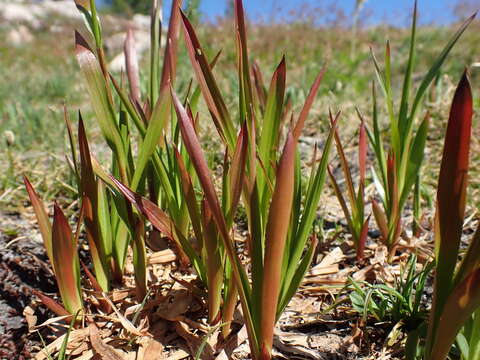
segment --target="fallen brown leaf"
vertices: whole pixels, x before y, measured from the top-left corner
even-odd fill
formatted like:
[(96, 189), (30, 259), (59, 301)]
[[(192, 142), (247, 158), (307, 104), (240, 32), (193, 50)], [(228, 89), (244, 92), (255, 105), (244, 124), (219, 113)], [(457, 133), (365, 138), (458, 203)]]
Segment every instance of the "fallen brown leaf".
[(113, 347), (105, 343), (102, 339), (99, 333), (98, 329), (94, 323), (90, 323), (88, 327), (89, 335), (91, 344), (95, 352), (100, 356), (102, 360), (124, 360), (124, 357), (119, 354)]

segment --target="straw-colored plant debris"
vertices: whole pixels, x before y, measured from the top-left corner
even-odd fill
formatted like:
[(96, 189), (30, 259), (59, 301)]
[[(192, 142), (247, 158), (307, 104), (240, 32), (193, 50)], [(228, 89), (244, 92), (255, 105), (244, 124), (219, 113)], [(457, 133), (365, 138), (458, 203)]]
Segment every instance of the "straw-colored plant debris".
[[(335, 79), (335, 47), (329, 59), (318, 59), (309, 77), (299, 77), (297, 60), (279, 54), (276, 46), (269, 56), (259, 57), (259, 28), (247, 20), (242, 0), (232, 1), (231, 15), (216, 25), (229, 40), (227, 49), (222, 49), (214, 32), (198, 24), (199, 2), (173, 0), (166, 27), (160, 1), (151, 0), (147, 31), (133, 21), (124, 23), (121, 47), (124, 71), (115, 71), (109, 35), (111, 16), (98, 12), (95, 0), (74, 0), (83, 22), (72, 35), (76, 90), (81, 89), (82, 106), (66, 103), (61, 110), (65, 125), (66, 165), (52, 178), (21, 162), (16, 152), (17, 134), (10, 130), (3, 132), (6, 152), (7, 175), (0, 178), (2, 203), (22, 192), (13, 179), (22, 172), (26, 190), (20, 212), (26, 220), (18, 230), (8, 222), (12, 219), (0, 212), (5, 240), (0, 257), (0, 278), (6, 285), (0, 289), (8, 299), (17, 297), (30, 337), (39, 341), (30, 348), (35, 359), (212, 359), (341, 359), (474, 360), (480, 359), (480, 232), (474, 207), (478, 186), (476, 166), (480, 152), (472, 124), (475, 102), (468, 70), (453, 69), (446, 78), (441, 70), (451, 61), (464, 62), (454, 50), (476, 17), (472, 15), (424, 60), (418, 44), (422, 28), (417, 25), (417, 2), (414, 6), (405, 63), (394, 67), (396, 44), (387, 40), (382, 64), (371, 47), (369, 55), (362, 45), (359, 16), (366, 1), (356, 1), (348, 63), (369, 63), (372, 77), (362, 82), (362, 94), (371, 87), (362, 105), (352, 95), (346, 112), (334, 94), (350, 84)], [(38, 227), (37, 241), (27, 246), (22, 242), (33, 226)], [(12, 269), (26, 266), (29, 276), (18, 277)], [(11, 255), (14, 250), (28, 256), (27, 263)], [(32, 282), (45, 283), (37, 290)], [(125, 4), (131, 12), (137, 5)]]

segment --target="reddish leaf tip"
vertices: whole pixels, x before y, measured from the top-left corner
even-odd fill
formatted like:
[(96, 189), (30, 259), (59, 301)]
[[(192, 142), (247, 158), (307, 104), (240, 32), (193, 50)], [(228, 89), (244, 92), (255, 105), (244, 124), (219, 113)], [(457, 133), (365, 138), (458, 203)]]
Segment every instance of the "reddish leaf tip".
[(75, 31), (75, 47), (77, 52), (81, 52), (86, 51), (92, 52), (92, 51), (88, 43), (84, 37), (76, 30)]
[(25, 185), (28, 186), (30, 185), (31, 187), (31, 184), (28, 178), (24, 173), (23, 176), (23, 180)]

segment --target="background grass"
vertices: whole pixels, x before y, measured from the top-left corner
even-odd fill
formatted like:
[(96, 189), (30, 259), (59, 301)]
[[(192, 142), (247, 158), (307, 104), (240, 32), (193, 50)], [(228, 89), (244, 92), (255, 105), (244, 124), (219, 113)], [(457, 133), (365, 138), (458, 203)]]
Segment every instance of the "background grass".
[[(25, 197), (20, 189), (22, 172), (29, 172), (40, 184), (39, 190), (51, 195), (62, 193), (68, 196), (69, 174), (63, 157), (68, 153), (62, 105), (67, 105), (73, 117), (79, 107), (84, 115), (93, 146), (100, 137), (88, 105), (86, 90), (77, 73), (78, 69), (73, 53), (73, 28), (78, 27), (85, 32), (82, 24), (63, 22), (61, 31), (32, 31), (33, 41), (15, 46), (8, 43), (5, 36), (8, 28), (0, 29), (0, 125), (0, 134), (7, 130), (15, 133), (15, 144), (8, 149), (2, 135), (0, 151), (12, 155), (0, 157), (0, 203), (12, 205)], [(286, 24), (249, 24), (249, 42), (250, 52), (263, 70), (267, 86), (275, 66), (285, 53), (287, 61), (287, 92), (295, 110), (302, 104), (312, 82), (324, 62), (328, 61), (328, 68), (305, 133), (308, 137), (321, 138), (328, 125), (328, 110), (342, 110), (341, 133), (346, 140), (351, 139), (359, 125), (353, 107), (357, 107), (369, 117), (371, 105), (371, 81), (375, 79), (369, 51), (370, 46), (382, 63), (385, 41), (389, 38), (392, 49), (393, 92), (401, 92), (401, 78), (407, 62), (409, 29), (385, 26), (363, 29), (358, 33), (355, 55), (351, 52), (352, 32), (344, 26), (316, 27), (307, 18)], [(439, 151), (452, 92), (464, 67), (480, 60), (480, 25), (475, 21), (453, 50), (444, 67), (442, 75), (427, 102), (427, 107), (432, 114), (432, 131), (429, 137), (426, 172), (435, 175), (438, 163), (427, 161)], [(198, 32), (210, 59), (221, 49), (223, 54), (214, 70), (229, 107), (235, 109), (237, 83), (235, 47), (231, 36), (232, 20), (221, 19), (214, 23), (200, 24)], [(453, 25), (446, 27), (424, 26), (418, 30), (417, 57), (414, 78), (420, 80), (428, 66), (457, 27)], [(185, 86), (193, 76), (182, 39), (180, 46), (177, 87)], [(475, 107), (479, 105), (478, 89), (480, 68), (472, 67), (471, 73), (475, 99)], [(203, 126), (208, 130), (212, 123), (205, 108), (201, 115)], [(108, 160), (108, 149), (95, 149), (97, 156)], [(204, 138), (212, 141), (211, 147), (215, 147), (215, 139), (209, 137), (207, 132)], [(111, 28), (106, 33), (113, 34), (119, 30)], [(472, 174), (474, 189), (479, 187)], [(109, 53), (109, 59), (118, 54)], [(380, 110), (384, 110), (380, 101)], [(149, 75), (144, 73), (142, 79)]]

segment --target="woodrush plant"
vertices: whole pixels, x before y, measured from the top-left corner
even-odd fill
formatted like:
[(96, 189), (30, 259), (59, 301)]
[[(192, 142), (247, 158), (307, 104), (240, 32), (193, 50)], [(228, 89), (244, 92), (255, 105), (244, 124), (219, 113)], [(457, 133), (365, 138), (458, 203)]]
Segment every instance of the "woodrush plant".
[[(79, 32), (75, 32), (75, 53), (90, 96), (95, 116), (106, 142), (112, 151), (111, 173), (133, 188), (148, 194), (154, 200), (169, 208), (169, 213), (179, 226), (179, 231), (185, 231), (188, 218), (185, 213), (185, 203), (181, 203), (182, 199), (173, 195), (180, 191), (179, 178), (171, 175), (179, 174), (172, 169), (176, 164), (172, 151), (166, 151), (161, 145), (165, 127), (169, 119), (170, 100), (169, 87), (174, 81), (177, 42), (179, 34), (179, 14), (180, 0), (174, 0), (172, 7), (163, 67), (159, 61), (161, 27), (160, 10), (157, 1), (153, 1), (151, 21), (152, 25), (149, 92), (143, 99), (140, 92), (138, 68), (132, 31), (127, 32), (125, 48), (127, 76), (129, 83), (129, 95), (124, 89), (122, 80), (119, 84), (108, 71), (103, 46), (102, 29), (94, 1), (78, 0), (76, 6), (84, 16), (86, 25), (91, 34), (94, 46), (90, 46)], [(84, 223), (95, 276), (91, 275), (87, 267), (84, 268), (96, 290), (106, 292), (110, 290), (113, 280), (121, 284), (128, 246), (132, 244), (137, 296), (141, 300), (147, 295), (145, 238), (146, 232), (144, 221), (121, 194), (107, 191), (105, 183), (114, 187), (107, 174), (91, 154), (83, 121), (79, 112), (78, 148), (72, 125), (65, 109), (65, 116), (71, 148), (70, 164), (78, 185), (78, 197), (82, 205), (81, 218)], [(78, 273), (78, 255), (73, 254), (74, 248), (72, 244), (65, 252), (64, 259), (68, 255), (75, 267), (73, 272), (55, 273), (67, 312), (72, 314), (80, 305), (81, 301)], [(59, 260), (52, 249), (52, 230), (46, 213), (32, 186), (26, 180), (26, 186), (36, 213), (49, 258), (54, 268)], [(54, 217), (54, 228), (59, 239), (61, 234), (65, 242), (70, 239), (65, 223), (57, 213)], [(188, 260), (183, 249), (189, 249), (189, 243), (176, 247), (180, 260), (185, 264)], [(132, 128), (132, 122), (138, 133), (138, 154), (134, 157), (132, 145), (136, 140)], [(65, 274), (70, 274), (69, 280), (61, 277)], [(63, 291), (62, 287), (69, 288), (70, 293)], [(178, 237), (169, 237), (174, 242)]]
[[(246, 134), (248, 156), (246, 157), (242, 193), (248, 219), (249, 229), (247, 240), (251, 264), (251, 286), (236, 251), (227, 227), (228, 217), (222, 210), (200, 144), (192, 126), (192, 119), (186, 111), (176, 95), (172, 93), (183, 140), (190, 156), (219, 235), (225, 249), (234, 280), (237, 287), (249, 336), (252, 359), (271, 359), (274, 324), (295, 292), (312, 258), (315, 241), (312, 241), (308, 251), (303, 256), (303, 250), (306, 244), (315, 215), (320, 194), (325, 178), (329, 151), (333, 136), (333, 130), (329, 135), (320, 164), (312, 173), (308, 186), (305, 190), (300, 181), (300, 166), (295, 147), (323, 75), (323, 70), (318, 76), (294, 127), (290, 128), (279, 159), (276, 149), (280, 146), (285, 84), (285, 62), (283, 58), (273, 76), (264, 106), (263, 119), (258, 119), (260, 103), (255, 97), (260, 98), (262, 91), (254, 92), (262, 86), (253, 87), (251, 83), (244, 14), (242, 0), (235, 2), (235, 27), (237, 35), (239, 90), (239, 125)], [(227, 149), (235, 148), (231, 130), (234, 126), (214, 78), (204, 58), (202, 49), (193, 29), (187, 19), (183, 17), (187, 46), (201, 91)], [(305, 196), (304, 209), (300, 211), (303, 196)]]
[(328, 173), (336, 196), (340, 204), (346, 220), (348, 228), (352, 236), (357, 256), (357, 260), (363, 260), (365, 246), (368, 234), (368, 227), (370, 216), (365, 217), (365, 206), (366, 204), (364, 195), (365, 189), (365, 183), (367, 152), (368, 150), (365, 124), (362, 118), (359, 130), (358, 147), (358, 165), (359, 173), (358, 190), (355, 191), (353, 178), (351, 172), (338, 131), (335, 132), (335, 140), (341, 167), (343, 172), (347, 190), (347, 196), (350, 207), (350, 210), (339, 185), (333, 174), (332, 169), (328, 166)]
[[(170, 116), (170, 99), (169, 88), (175, 81), (176, 56), (179, 33), (179, 13), (181, 0), (174, 0), (172, 7), (162, 67), (160, 60), (160, 47), (161, 27), (160, 6), (156, 0), (152, 1), (151, 24), (151, 40), (148, 94), (140, 94), (139, 70), (133, 31), (128, 30), (125, 42), (126, 73), (129, 87), (128, 92), (124, 87), (124, 80), (118, 81), (108, 71), (104, 53), (102, 29), (96, 10), (95, 1), (79, 1), (75, 3), (84, 16), (86, 25), (90, 32), (95, 46), (91, 47), (79, 32), (75, 33), (75, 51), (82, 75), (85, 79), (95, 115), (106, 142), (112, 151), (112, 164), (110, 172), (134, 190), (148, 195), (151, 200), (168, 209), (170, 214), (182, 236), (187, 237), (188, 218), (185, 201), (177, 195), (181, 190), (179, 176), (173, 149), (177, 146), (181, 154), (186, 154), (178, 140), (178, 136), (172, 136), (173, 145), (168, 145), (164, 139), (167, 135), (166, 131)], [(89, 152), (85, 131), (79, 132), (80, 161), (77, 161), (72, 140), (72, 162), (81, 164), (75, 167), (79, 184), (79, 195), (87, 200), (86, 226), (95, 273), (103, 290), (108, 291), (112, 278), (121, 283), (128, 245), (132, 243), (138, 299), (142, 299), (146, 294), (146, 256), (145, 243), (147, 234), (144, 221), (125, 199), (119, 193), (106, 191), (104, 183), (112, 184), (107, 174)], [(178, 236), (171, 236), (171, 240), (175, 242), (174, 247), (182, 263), (188, 263), (188, 257), (185, 252), (188, 245), (178, 243)], [(153, 239), (159, 235), (155, 230), (148, 234)], [(132, 146), (135, 142), (138, 146), (135, 155)], [(176, 129), (172, 125), (172, 135)]]
[[(372, 57), (378, 82), (384, 96), (389, 125), (387, 140), (382, 138), (377, 107), (377, 99), (374, 85), (372, 91), (373, 107), (372, 111), (373, 121), (373, 128), (366, 131), (375, 154), (377, 166), (371, 168), (375, 186), (381, 201), (381, 207), (374, 198), (372, 204), (373, 213), (382, 236), (383, 240), (390, 250), (394, 251), (402, 230), (401, 218), (405, 205), (416, 182), (419, 189), (421, 182), (419, 176), (423, 159), (429, 124), (429, 113), (425, 115), (423, 120), (416, 126), (417, 117), (426, 91), (431, 83), (438, 75), (443, 64), (451, 50), (468, 26), (473, 21), (475, 14), (466, 20), (445, 46), (423, 78), (415, 93), (412, 86), (412, 77), (416, 53), (417, 11), (417, 2), (415, 1), (411, 31), (409, 56), (403, 82), (403, 87), (398, 110), (394, 110), (394, 99), (391, 80), (391, 56), (390, 45), (387, 40), (385, 55), (385, 64), (382, 72), (372, 49)], [(419, 191), (414, 191), (415, 203), (419, 203)], [(384, 146), (387, 141), (390, 147), (386, 152)]]
[(472, 329), (478, 328), (478, 319), (476, 312), (480, 306), (480, 286), (479, 288), (480, 264), (479, 250), (480, 244), (480, 229), (476, 231), (462, 260), (458, 260), (466, 202), (466, 191), (468, 180), (470, 141), (473, 110), (471, 88), (465, 71), (455, 93), (449, 117), (437, 190), (435, 225), (435, 261), (436, 269), (434, 287), (433, 302), (429, 320), (425, 327), (426, 337), (424, 346), (419, 345), (419, 339), (422, 334), (422, 327), (409, 334), (406, 351), (408, 359), (422, 358), (428, 360), (442, 360), (447, 358), (452, 345), (463, 326), (468, 325), (464, 330), (470, 342), (469, 360), (476, 358), (480, 341), (477, 330), (472, 333)]
[[(75, 33), (76, 53), (100, 128), (113, 154), (111, 171), (114, 176), (110, 178), (90, 153), (83, 121), (79, 115), (79, 160), (76, 150), (72, 126), (66, 116), (72, 151), (72, 168), (78, 181), (79, 193), (85, 213), (85, 224), (97, 282), (103, 291), (109, 290), (111, 276), (121, 280), (127, 245), (132, 238), (138, 295), (140, 299), (146, 292), (145, 255), (145, 223), (130, 206), (131, 201), (161, 233), (176, 242), (179, 259), (185, 263), (190, 260), (209, 290), (209, 320), (213, 325), (220, 317), (219, 309), (223, 292), (222, 318), (228, 324), (233, 316), (238, 294), (244, 306), (254, 357), (270, 357), (274, 323), (295, 292), (312, 258), (315, 240), (304, 255), (306, 244), (325, 177), (326, 166), (333, 133), (329, 137), (320, 166), (312, 171), (312, 179), (305, 190), (300, 182), (300, 165), (295, 153), (295, 146), (321, 81), (323, 71), (317, 78), (287, 142), (277, 170), (277, 151), (281, 138), (281, 128), (286, 112), (283, 106), (285, 87), (285, 60), (281, 62), (273, 77), (269, 92), (264, 88), (259, 69), (253, 69), (257, 76), (254, 89), (250, 82), (243, 10), (241, 2), (236, 3), (236, 24), (238, 31), (241, 62), (239, 67), (241, 132), (237, 138), (235, 128), (211, 71), (216, 59), (210, 64), (202, 51), (190, 22), (182, 15), (189, 53), (199, 85), (188, 98), (186, 108), (174, 95), (177, 118), (171, 118), (171, 134), (166, 131), (171, 99), (168, 88), (173, 85), (180, 1), (173, 4), (161, 81), (159, 83), (159, 9), (153, 2), (149, 92), (142, 106), (132, 32), (128, 33), (125, 45), (126, 63), (129, 93), (108, 73), (102, 43), (102, 33), (94, 2), (77, 1), (77, 6), (84, 15), (95, 45), (94, 50), (79, 33)], [(221, 212), (200, 153), (193, 126), (197, 123), (196, 106), (201, 91), (221, 137), (226, 146), (222, 206), (225, 212)], [(231, 243), (230, 232), (236, 207), (243, 193), (252, 230), (249, 239), (254, 270), (252, 291), (246, 281), (246, 274)], [(133, 138), (130, 128), (131, 120), (139, 134), (139, 149), (135, 158), (132, 151)], [(200, 255), (188, 240), (189, 216), (195, 236), (200, 244)], [(199, 207), (194, 188), (196, 181), (200, 182), (206, 197)], [(120, 190), (129, 202), (125, 202), (115, 193), (106, 192), (102, 181)], [(302, 196), (306, 197), (305, 212), (300, 213)], [(148, 194), (148, 201), (132, 191)], [(116, 107), (115, 94), (119, 97), (120, 107)], [(257, 116), (262, 117), (262, 124), (258, 125)], [(155, 205), (166, 208), (168, 215)], [(245, 180), (245, 173), (249, 173), (249, 181)], [(290, 223), (291, 211), (295, 214)]]
[[(160, 68), (159, 53), (160, 33), (160, 10), (156, 1), (153, 2), (149, 89), (144, 102), (140, 91), (139, 74), (133, 31), (128, 30), (125, 43), (125, 54), (129, 93), (123, 89), (123, 82), (119, 84), (107, 69), (103, 47), (101, 26), (97, 15), (94, 1), (78, 1), (77, 6), (83, 14), (95, 44), (95, 51), (79, 33), (75, 33), (76, 55), (89, 92), (96, 117), (106, 141), (112, 152), (112, 162), (111, 173), (133, 189), (147, 195), (153, 203), (168, 209), (168, 226), (160, 228), (163, 236), (177, 242), (176, 247), (180, 262), (185, 266), (189, 261), (194, 265), (201, 280), (207, 283), (207, 272), (213, 280), (208, 282), (212, 289), (211, 294), (222, 294), (222, 278), (215, 280), (216, 273), (210, 271), (217, 263), (217, 269), (222, 261), (220, 253), (211, 249), (216, 246), (215, 238), (205, 240), (200, 252), (204, 257), (200, 257), (187, 239), (189, 222), (187, 207), (191, 205), (191, 194), (183, 193), (187, 181), (194, 184), (187, 171), (191, 168), (190, 161), (180, 140), (178, 125), (172, 122), (171, 133), (167, 131), (170, 109), (170, 87), (174, 80), (179, 21), (180, 1), (173, 2), (163, 68)], [(132, 242), (134, 267), (138, 298), (143, 299), (147, 293), (145, 244), (146, 228), (144, 221), (120, 193), (107, 191), (105, 183), (115, 190), (117, 187), (90, 152), (86, 133), (81, 114), (79, 113), (78, 137), (75, 137), (72, 124), (65, 109), (65, 116), (71, 148), (70, 165), (78, 184), (78, 193), (81, 200), (88, 243), (95, 273), (95, 277), (84, 267), (97, 291), (109, 291), (113, 279), (121, 282), (128, 244)], [(211, 301), (211, 322), (218, 321), (219, 297)], [(195, 111), (200, 91), (198, 87), (192, 92), (189, 111)], [(230, 297), (231, 319), (236, 301), (236, 295)], [(192, 222), (193, 229), (198, 231), (199, 217), (195, 216)], [(139, 144), (137, 153), (134, 157), (132, 145), (136, 140)], [(155, 229), (149, 232), (151, 238), (161, 235)], [(139, 140), (131, 130), (131, 122), (137, 129)], [(235, 172), (231, 177), (233, 182), (240, 177)], [(39, 213), (43, 217), (48, 220), (47, 214)]]
[[(223, 301), (222, 314), (224, 321), (229, 322), (236, 304), (238, 293), (249, 338), (252, 359), (271, 359), (274, 325), (296, 291), (313, 257), (316, 241), (310, 234), (325, 178), (329, 152), (334, 137), (335, 121), (326, 142), (320, 164), (316, 166), (316, 158), (307, 184), (302, 184), (299, 155), (296, 150), (297, 143), (323, 76), (323, 70), (318, 76), (296, 121), (291, 120), (281, 153), (277, 150), (282, 143), (285, 108), (284, 102), (286, 74), (285, 58), (281, 61), (274, 73), (268, 91), (264, 87), (259, 69), (250, 67), (247, 49), (246, 29), (242, 0), (235, 3), (235, 28), (237, 36), (239, 93), (239, 108), (237, 121), (233, 120), (193, 27), (182, 13), (183, 26), (187, 48), (199, 87), (225, 150), (222, 196), (218, 197), (216, 188), (196, 131), (198, 116), (191, 110), (190, 101), (182, 102), (172, 88), (171, 93), (182, 140), (194, 170), (192, 175), (182, 170), (183, 195), (188, 199), (188, 209), (194, 233), (204, 243), (207, 281), (209, 292), (216, 288), (215, 293), (209, 293), (210, 309), (216, 309), (208, 315), (211, 321), (216, 317), (220, 294), (223, 288)], [(120, 191), (162, 232), (175, 231), (175, 222), (155, 204), (131, 190), (116, 179), (112, 179)], [(233, 237), (233, 216), (241, 197), (248, 219), (247, 247), (251, 269), (250, 279), (239, 256)], [(192, 184), (193, 175), (197, 178), (201, 195), (199, 199)], [(193, 265), (201, 269), (202, 259), (195, 255)], [(255, 74), (255, 87), (251, 81), (251, 71)], [(310, 237), (310, 245), (304, 251)], [(215, 284), (223, 280), (223, 286)]]

